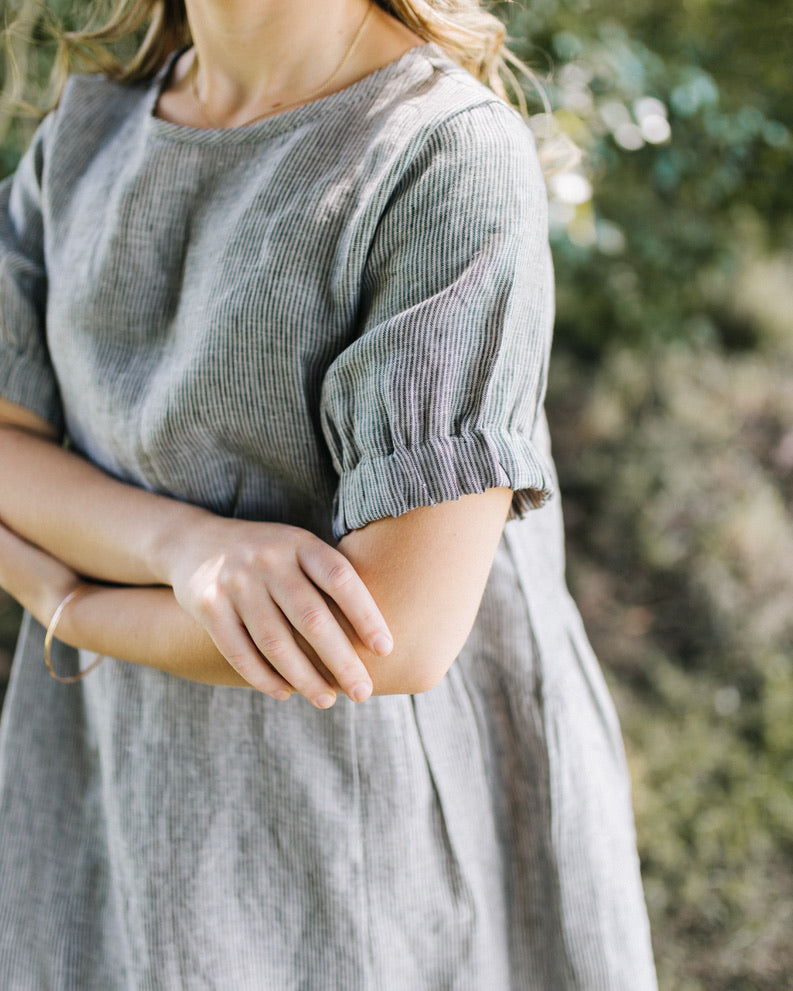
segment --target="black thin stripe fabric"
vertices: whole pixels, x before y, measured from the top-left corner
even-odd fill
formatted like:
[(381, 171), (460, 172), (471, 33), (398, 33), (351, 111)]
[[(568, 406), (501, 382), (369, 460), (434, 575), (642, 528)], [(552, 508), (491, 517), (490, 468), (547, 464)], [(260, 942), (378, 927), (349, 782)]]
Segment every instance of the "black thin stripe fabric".
[[(253, 692), (202, 686), (109, 659), (86, 680), (66, 690), (46, 676), (42, 629), (28, 617), (23, 627), (0, 731), (0, 986), (20, 991), (153, 991), (168, 988), (256, 991), (653, 991), (655, 982), (636, 854), (627, 773), (614, 711), (564, 582), (560, 512), (542, 403), (554, 310), (544, 187), (530, 133), (519, 117), (432, 46), (423, 46), (340, 93), (236, 131), (195, 130), (153, 117), (160, 84), (127, 89), (98, 78), (75, 77), (13, 179), (0, 189), (0, 394), (66, 429), (76, 449), (114, 476), (230, 516), (294, 524), (332, 540), (373, 520), (502, 485), (514, 489), (512, 509), (473, 631), (446, 679), (425, 695), (384, 697), (319, 712), (297, 697), (281, 705)], [(65, 672), (87, 659), (56, 643), (56, 667)]]

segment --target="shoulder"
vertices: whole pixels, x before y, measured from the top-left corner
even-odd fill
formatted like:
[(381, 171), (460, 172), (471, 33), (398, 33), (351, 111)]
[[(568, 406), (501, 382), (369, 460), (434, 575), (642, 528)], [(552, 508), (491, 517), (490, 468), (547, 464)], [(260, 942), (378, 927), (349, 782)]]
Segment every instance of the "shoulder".
[(382, 95), (385, 110), (392, 126), (399, 124), (408, 144), (418, 148), (429, 143), (467, 146), (476, 151), (484, 147), (492, 151), (500, 149), (517, 157), (536, 157), (533, 136), (529, 127), (520, 114), (448, 57), (435, 45), (428, 43), (408, 54), (414, 56), (403, 77), (401, 86), (387, 87)]
[[(93, 163), (103, 160), (109, 169), (118, 169), (118, 164), (136, 143), (135, 135), (142, 132), (142, 124), (150, 108), (154, 92), (154, 83), (127, 85), (112, 81), (101, 75), (75, 74), (69, 78), (57, 107), (51, 114), (47, 124), (42, 187), (48, 203), (62, 202), (75, 183), (88, 176)], [(109, 152), (115, 146), (117, 151)]]
[(56, 107), (43, 117), (20, 164), (18, 172), (32, 170), (39, 182), (51, 159), (73, 146), (85, 146), (92, 143), (92, 137), (106, 132), (109, 123), (127, 115), (133, 106), (140, 101), (144, 93), (141, 87), (125, 87), (102, 76), (76, 74), (69, 77)]
[(545, 184), (530, 126), (517, 112), (433, 45), (425, 45), (409, 53), (403, 70), (386, 79), (367, 110), (369, 125), (364, 156), (365, 171), (378, 191), (374, 199), (392, 199), (408, 190), (443, 196), (454, 191), (456, 200), (468, 195), (474, 201), (500, 193), (508, 200), (526, 197), (540, 203), (545, 200)]
[(154, 82), (132, 85), (119, 83), (99, 74), (75, 74), (69, 78), (58, 106), (56, 115), (59, 124), (66, 126), (78, 124), (89, 130), (100, 130), (110, 122), (126, 116), (146, 103), (154, 91)]
[(59, 159), (71, 160), (74, 155), (79, 160), (85, 160), (122, 130), (137, 126), (148, 111), (155, 91), (153, 82), (133, 85), (119, 83), (100, 75), (76, 74), (69, 78), (53, 117), (48, 143), (48, 153)]

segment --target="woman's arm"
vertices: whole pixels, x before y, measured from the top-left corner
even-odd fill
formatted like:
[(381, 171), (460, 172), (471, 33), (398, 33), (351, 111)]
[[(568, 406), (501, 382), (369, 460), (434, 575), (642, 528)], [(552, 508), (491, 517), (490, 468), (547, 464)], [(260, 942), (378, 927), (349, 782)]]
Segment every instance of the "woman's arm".
[(31, 412), (0, 399), (0, 519), (15, 532), (46, 550), (81, 574), (103, 581), (146, 585), (163, 583), (158, 553), (176, 526), (199, 525), (209, 514), (191, 506), (116, 481), (80, 457), (60, 447), (50, 425)]
[[(0, 400), (0, 518), (11, 530), (81, 574), (104, 581), (136, 585), (169, 584), (182, 607), (205, 628), (222, 655), (249, 684), (267, 693), (273, 690), (272, 670), (319, 706), (335, 682), (357, 702), (369, 695), (372, 686), (366, 668), (328, 607), (325, 596), (332, 600), (370, 650), (381, 655), (389, 652), (393, 640), (372, 597), (345, 557), (309, 532), (290, 526), (223, 519), (203, 510), (120, 483), (77, 456), (58, 447), (47, 424), (28, 411)], [(330, 683), (299, 646), (295, 633), (305, 638), (332, 676)]]
[[(218, 652), (206, 632), (179, 607), (169, 589), (134, 587), (118, 588), (84, 583), (77, 574), (57, 560), (0, 525), (0, 585), (15, 598), (44, 626), (48, 626), (60, 602), (79, 587), (87, 592), (69, 605), (58, 624), (56, 637), (65, 643), (104, 655), (117, 657), (203, 683), (251, 688)], [(272, 694), (283, 691), (287, 698), (292, 688), (274, 673)]]
[[(432, 687), (444, 676), (466, 639), (477, 610), (509, 504), (510, 490), (494, 489), (482, 494), (412, 511), (399, 518), (380, 520), (343, 538), (340, 548), (371, 587), (396, 635), (396, 648), (385, 661), (366, 647), (337, 607), (331, 606), (369, 672), (375, 694), (416, 693)], [(204, 628), (181, 609), (169, 588), (111, 588), (94, 585), (88, 593), (70, 605), (59, 623), (58, 638), (70, 644), (208, 684), (232, 686), (248, 685), (217, 649)], [(74, 571), (0, 525), (0, 582), (46, 626), (62, 598), (82, 583)], [(277, 697), (287, 696), (292, 687), (268, 665), (261, 665), (268, 678), (267, 693)], [(300, 644), (334, 690), (339, 686), (304, 640)]]
[[(368, 671), (375, 695), (423, 693), (436, 685), (447, 672), (465, 643), (476, 617), (511, 502), (512, 492), (509, 488), (492, 488), (480, 494), (466, 495), (457, 500), (414, 509), (398, 517), (381, 519), (349, 534), (339, 542), (339, 548), (363, 580), (376, 601), (394, 637), (394, 650), (386, 657), (379, 656), (362, 641), (339, 608), (330, 600), (328, 604)], [(323, 664), (303, 638), (298, 638), (305, 654), (323, 671)]]
[[(473, 625), (510, 504), (512, 490), (500, 488), (434, 506), (417, 508), (397, 518), (384, 518), (346, 536), (338, 546), (370, 589), (394, 636), (394, 649), (388, 657), (378, 656), (362, 642), (336, 605), (328, 603), (369, 672), (375, 695), (422, 693), (432, 688), (442, 679), (461, 650)], [(116, 647), (137, 648), (138, 654), (121, 654), (125, 659), (151, 665), (154, 655), (159, 669), (211, 684), (240, 684), (239, 677), (214, 648), (205, 631), (186, 616), (177, 617), (178, 606), (172, 596), (169, 603), (160, 590), (126, 591), (101, 590), (105, 601), (98, 594), (76, 601), (71, 615), (73, 625), (66, 635), (97, 652), (117, 656)], [(109, 630), (103, 610), (124, 611), (124, 629)], [(303, 640), (302, 649), (322, 668), (310, 646)], [(143, 642), (141, 629), (147, 616), (151, 620)]]
[[(354, 697), (355, 686), (370, 684), (376, 694), (422, 692), (436, 683), (449, 668), (471, 629), (509, 506), (510, 489), (496, 489), (378, 521), (345, 536), (337, 548), (352, 567), (341, 567), (339, 558), (324, 556), (328, 546), (296, 528), (221, 520), (204, 511), (123, 485), (46, 439), (46, 423), (0, 400), (0, 457), (6, 467), (0, 479), (0, 515), (9, 527), (81, 573), (103, 580), (134, 584), (169, 583), (182, 590), (190, 615), (186, 615), (168, 589), (100, 589), (69, 606), (58, 633), (74, 645), (214, 684), (251, 684), (270, 695), (289, 684), (315, 702), (340, 685)], [(374, 648), (375, 637), (383, 633), (382, 613), (394, 636), (395, 648), (386, 658)], [(300, 576), (327, 594), (301, 600)], [(281, 572), (283, 559), (302, 553), (300, 566)], [(40, 620), (47, 624), (56, 604), (49, 600)], [(299, 605), (277, 608), (274, 603), (288, 601)]]

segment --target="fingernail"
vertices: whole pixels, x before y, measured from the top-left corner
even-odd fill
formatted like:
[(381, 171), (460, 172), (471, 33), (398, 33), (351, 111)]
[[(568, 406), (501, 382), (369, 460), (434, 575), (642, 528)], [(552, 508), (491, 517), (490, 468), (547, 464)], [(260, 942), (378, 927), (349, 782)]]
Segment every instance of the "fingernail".
[(390, 653), (393, 648), (393, 640), (388, 636), (384, 634), (378, 634), (373, 641), (372, 646), (375, 653), (381, 656), (384, 656)]
[(372, 686), (367, 683), (359, 683), (350, 691), (350, 698), (355, 702), (361, 703), (370, 697), (372, 690)]
[(326, 709), (332, 707), (336, 700), (334, 695), (326, 693), (317, 697), (314, 702), (315, 706), (321, 709)]
[(272, 693), (272, 697), (277, 700), (282, 701), (286, 701), (291, 697), (291, 693), (285, 690), (281, 689), (276, 691)]

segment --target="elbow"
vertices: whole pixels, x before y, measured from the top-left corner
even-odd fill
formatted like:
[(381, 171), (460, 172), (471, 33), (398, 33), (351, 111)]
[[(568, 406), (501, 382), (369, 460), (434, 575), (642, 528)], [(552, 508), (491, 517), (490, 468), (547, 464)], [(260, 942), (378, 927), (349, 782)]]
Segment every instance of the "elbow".
[(423, 694), (435, 688), (445, 677), (455, 660), (459, 651), (454, 649), (435, 651), (407, 650), (401, 651), (397, 649), (389, 657), (377, 659), (376, 663), (369, 666), (369, 670), (373, 683), (373, 695), (416, 694)]
[(407, 694), (414, 695), (423, 694), (432, 690), (443, 680), (449, 669), (450, 665), (442, 670), (422, 671), (415, 672), (406, 678), (404, 686), (401, 694)]

